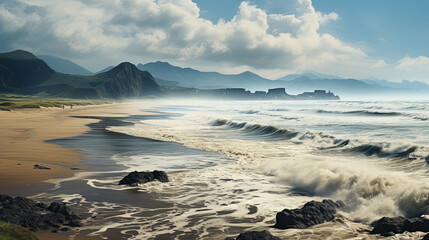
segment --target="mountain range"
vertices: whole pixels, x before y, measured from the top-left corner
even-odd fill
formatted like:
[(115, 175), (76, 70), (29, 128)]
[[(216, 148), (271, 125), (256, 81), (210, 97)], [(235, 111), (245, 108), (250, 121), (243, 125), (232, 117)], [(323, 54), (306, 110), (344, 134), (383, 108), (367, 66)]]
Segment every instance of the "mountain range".
[(286, 91), (291, 94), (298, 94), (304, 92), (310, 92), (316, 89), (330, 90), (342, 96), (353, 97), (361, 97), (365, 96), (382, 97), (391, 95), (410, 94), (425, 95), (429, 89), (429, 85), (422, 82), (416, 82), (404, 81), (401, 83), (396, 83), (383, 80), (369, 80), (347, 79), (342, 78), (332, 75), (326, 75), (315, 72), (307, 72), (300, 74), (291, 74), (280, 78), (276, 80), (267, 79), (249, 71), (238, 74), (223, 74), (216, 72), (204, 72), (189, 68), (183, 68), (172, 65), (166, 62), (158, 62), (143, 64), (138, 64), (137, 67), (141, 70), (149, 71), (156, 79), (162, 79), (161, 85), (168, 85), (172, 82), (176, 82), (176, 86), (201, 88), (205, 89), (222, 88), (245, 88), (253, 91), (264, 90), (271, 88), (286, 88)]
[[(223, 74), (216, 72), (205, 72), (190, 68), (184, 68), (172, 65), (166, 62), (152, 62), (135, 66), (130, 63), (124, 63), (117, 66), (110, 66), (94, 74), (83, 67), (69, 60), (47, 55), (41, 55), (37, 57), (28, 52), (18, 50), (10, 53), (0, 54), (0, 91), (12, 91), (30, 94), (55, 94), (59, 96), (91, 98), (100, 97), (118, 98), (125, 97), (135, 97), (161, 91), (161, 85), (165, 88), (194, 88), (207, 89), (230, 88), (245, 88), (252, 91), (265, 90), (272, 88), (285, 88), (289, 94), (298, 94), (304, 92), (310, 92), (316, 89), (330, 90), (343, 97), (360, 98), (364, 97), (405, 96), (417, 96), (426, 95), (429, 90), (429, 85), (423, 82), (413, 81), (393, 82), (376, 79), (346, 79), (331, 75), (326, 75), (310, 71), (299, 74), (290, 74), (275, 80), (268, 79), (248, 71), (238, 74)], [(146, 92), (145, 84), (151, 90)]]
[(67, 59), (64, 59), (57, 57), (49, 55), (38, 55), (37, 57), (44, 61), (44, 62), (54, 70), (60, 73), (79, 75), (88, 76), (94, 75), (94, 73), (75, 63)]
[(124, 98), (148, 96), (148, 95), (161, 93), (161, 88), (149, 72), (138, 70), (136, 66), (130, 63), (124, 62), (106, 72), (90, 76), (75, 75), (60, 73), (52, 69), (46, 62), (29, 52), (17, 50), (16, 51), (0, 54), (0, 92), (15, 93), (34, 95), (45, 95), (59, 97), (79, 98), (83, 99), (88, 98)]

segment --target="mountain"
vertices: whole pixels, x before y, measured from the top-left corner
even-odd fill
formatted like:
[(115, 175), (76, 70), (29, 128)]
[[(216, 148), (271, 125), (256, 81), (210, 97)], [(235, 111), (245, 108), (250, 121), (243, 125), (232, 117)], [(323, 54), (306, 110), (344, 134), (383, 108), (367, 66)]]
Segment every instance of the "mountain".
[(334, 75), (330, 75), (322, 74), (317, 72), (311, 71), (305, 71), (304, 73), (298, 74), (290, 74), (285, 76), (278, 79), (276, 80), (285, 81), (289, 81), (302, 77), (307, 77), (311, 79), (342, 79), (339, 77)]
[(139, 97), (161, 93), (161, 89), (150, 73), (138, 70), (136, 66), (130, 63), (122, 63), (106, 72), (91, 76), (73, 75), (56, 72), (52, 69), (42, 60), (27, 51), (17, 50), (12, 52), (0, 54), (0, 91), (3, 92), (27, 94), (36, 94), (57, 97), (84, 98), (120, 98)]
[(223, 88), (244, 88), (254, 90), (256, 90), (269, 87), (272, 81), (264, 78), (251, 72), (245, 72), (238, 74), (223, 74), (216, 72), (204, 72), (189, 68), (183, 68), (172, 65), (166, 62), (162, 62), (158, 61), (145, 64), (138, 64), (137, 67), (141, 70), (148, 71), (156, 77), (165, 81), (174, 82), (178, 82), (181, 87), (189, 87), (210, 89)]
[(68, 74), (81, 75), (88, 76), (93, 75), (93, 73), (79, 65), (69, 60), (60, 58), (54, 56), (46, 55), (38, 55), (38, 59), (39, 58), (45, 62), (50, 67), (57, 72)]
[(419, 90), (429, 90), (429, 86), (427, 83), (418, 81), (412, 81), (404, 80), (401, 82), (391, 82), (386, 80), (370, 79), (364, 79), (361, 81), (363, 81), (369, 84), (382, 86), (392, 88), (412, 89)]
[(44, 61), (38, 58), (34, 55), (28, 52), (20, 50), (17, 50), (12, 52), (0, 54), (0, 87), (3, 89), (9, 89), (26, 88), (36, 86), (40, 84), (54, 74), (56, 72), (50, 68)]
[(353, 79), (312, 79), (306, 76), (303, 76), (287, 82), (288, 89), (290, 89), (292, 93), (296, 93), (313, 91), (315, 89), (324, 89), (332, 91), (341, 96), (357, 96), (361, 95), (375, 94), (381, 92), (387, 91), (391, 90), (385, 87), (371, 85), (359, 80)]
[(95, 73), (97, 74), (106, 72), (114, 68), (114, 66), (109, 66), (105, 68)]
[(327, 75), (309, 71), (299, 74), (294, 74), (288, 75), (276, 80), (270, 80), (248, 71), (238, 74), (223, 74), (216, 72), (204, 72), (189, 68), (183, 68), (172, 65), (166, 62), (158, 62), (143, 64), (138, 64), (137, 67), (141, 70), (149, 71), (153, 75), (160, 85), (167, 86), (174, 86), (170, 83), (175, 82), (177, 87), (182, 87), (206, 89), (231, 88), (244, 88), (252, 91), (265, 90), (272, 88), (285, 88), (288, 94), (298, 94), (304, 92), (312, 92), (315, 90), (325, 90), (333, 92), (346, 99), (349, 98), (360, 99), (368, 97), (373, 99), (390, 97), (388, 99), (392, 99), (400, 97), (405, 98), (409, 96), (421, 96), (428, 92), (426, 87), (424, 91), (417, 88), (422, 88), (424, 83), (418, 82), (404, 82), (399, 86), (395, 87), (387, 84), (378, 84), (355, 79), (344, 79), (334, 75)]

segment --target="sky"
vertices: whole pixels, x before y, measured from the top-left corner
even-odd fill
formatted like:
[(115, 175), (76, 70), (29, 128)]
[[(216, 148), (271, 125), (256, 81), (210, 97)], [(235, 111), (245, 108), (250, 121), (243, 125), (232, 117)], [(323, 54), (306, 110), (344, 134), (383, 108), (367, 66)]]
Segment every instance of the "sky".
[(127, 60), (135, 64), (156, 61), (167, 61), (175, 65), (207, 71), (218, 71), (224, 73), (237, 73), (249, 70), (268, 78), (275, 79), (291, 73), (311, 71), (351, 78), (385, 79), (390, 81), (415, 80), (429, 82), (429, 15), (429, 1), (425, 0), (362, 0), (356, 1), (334, 0), (258, 0), (249, 1), (233, 0), (110, 0), (106, 1), (86, 0), (2, 0), (0, 4), (0, 53), (22, 48), (37, 54), (47, 54), (71, 60), (94, 72)]

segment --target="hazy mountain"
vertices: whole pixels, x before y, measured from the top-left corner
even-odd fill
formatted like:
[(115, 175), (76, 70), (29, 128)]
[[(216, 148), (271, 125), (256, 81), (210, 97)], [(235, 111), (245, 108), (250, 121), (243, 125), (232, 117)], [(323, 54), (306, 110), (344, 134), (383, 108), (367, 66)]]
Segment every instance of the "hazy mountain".
[(299, 74), (290, 74), (285, 76), (278, 79), (277, 80), (285, 81), (289, 81), (302, 77), (307, 77), (311, 79), (342, 79), (339, 77), (334, 75), (330, 75), (322, 74), (317, 72), (311, 71), (306, 71), (306, 72)]
[(363, 81), (369, 84), (382, 86), (392, 88), (412, 89), (419, 90), (429, 90), (429, 86), (427, 83), (418, 81), (412, 81), (404, 80), (401, 82), (391, 82), (386, 80), (370, 79), (364, 79), (361, 81)]
[(292, 93), (296, 93), (312, 91), (315, 89), (329, 90), (341, 96), (346, 96), (378, 93), (379, 92), (387, 91), (391, 90), (385, 87), (371, 85), (356, 79), (312, 79), (306, 76), (303, 76), (287, 82), (287, 87)]
[(178, 82), (183, 87), (191, 87), (211, 89), (220, 88), (234, 88), (259, 89), (264, 86), (269, 87), (272, 81), (264, 78), (251, 72), (244, 72), (240, 74), (223, 74), (216, 72), (204, 72), (189, 68), (183, 68), (172, 65), (166, 62), (158, 62), (160, 61), (143, 64), (138, 64), (137, 67), (141, 70), (149, 71), (154, 77), (167, 81)]
[(114, 68), (114, 66), (109, 66), (105, 68), (95, 73), (97, 74), (106, 72)]
[(136, 66), (130, 63), (122, 63), (107, 72), (98, 74), (93, 76), (88, 76), (65, 74), (54, 71), (42, 60), (30, 53), (22, 50), (18, 50), (12, 52), (0, 54), (0, 90), (3, 92), (12, 92), (26, 94), (41, 94), (58, 97), (85, 98), (115, 98), (138, 97), (153, 94), (157, 94), (161, 93), (161, 89), (150, 73), (138, 70)]
[(57, 72), (68, 74), (81, 75), (88, 76), (93, 75), (93, 73), (81, 66), (69, 60), (60, 58), (58, 57), (47, 55), (38, 55), (38, 57), (48, 64), (47, 65)]

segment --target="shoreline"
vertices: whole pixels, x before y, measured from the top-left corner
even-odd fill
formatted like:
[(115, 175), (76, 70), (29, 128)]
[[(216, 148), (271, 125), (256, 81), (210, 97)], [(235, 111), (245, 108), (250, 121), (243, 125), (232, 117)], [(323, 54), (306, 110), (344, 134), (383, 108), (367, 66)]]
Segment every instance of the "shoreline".
[[(128, 116), (134, 114), (148, 114), (126, 106), (134, 104), (134, 101), (117, 103), (96, 105), (81, 106), (77, 106), (73, 109), (51, 108), (29, 109), (22, 109), (10, 111), (0, 111), (0, 155), (0, 192), (4, 194), (15, 195), (25, 195), (33, 194), (29, 190), (33, 187), (50, 179), (70, 176), (77, 172), (86, 170), (82, 163), (83, 159), (83, 154), (77, 150), (46, 142), (46, 141), (56, 139), (76, 136), (83, 133), (89, 129), (88, 124), (98, 122), (98, 119), (84, 118), (77, 118), (74, 116), (87, 116), (104, 117), (113, 116), (117, 117)], [(49, 168), (51, 169), (34, 169), (35, 164)]]

